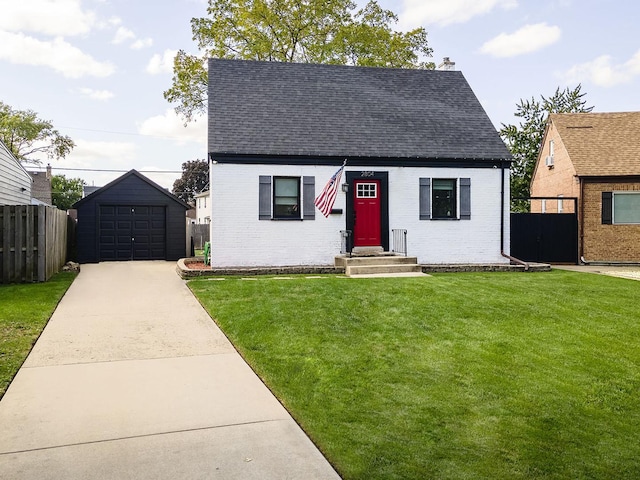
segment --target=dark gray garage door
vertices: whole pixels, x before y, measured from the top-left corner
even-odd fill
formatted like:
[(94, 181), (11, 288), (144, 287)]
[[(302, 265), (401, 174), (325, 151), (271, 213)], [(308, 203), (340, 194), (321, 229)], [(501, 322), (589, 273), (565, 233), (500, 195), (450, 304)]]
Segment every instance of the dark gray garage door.
[(100, 205), (99, 236), (99, 261), (138, 260), (162, 260), (166, 258), (166, 219), (164, 206), (140, 206)]

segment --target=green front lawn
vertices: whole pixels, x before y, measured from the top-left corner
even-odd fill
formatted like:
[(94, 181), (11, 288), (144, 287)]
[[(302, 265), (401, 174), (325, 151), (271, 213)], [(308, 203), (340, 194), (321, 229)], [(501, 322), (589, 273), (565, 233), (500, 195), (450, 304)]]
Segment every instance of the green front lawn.
[(1, 399), (13, 378), (23, 363), (59, 302), (75, 278), (75, 273), (64, 272), (54, 276), (46, 283), (0, 285), (0, 397)]
[(188, 284), (249, 363), (274, 392), (345, 479), (605, 479), (640, 478), (640, 281), (554, 270), (549, 273), (489, 273), (441, 274), (426, 278), (350, 279), (335, 277), (285, 279), (261, 277), (253, 281), (230, 277), (223, 281), (194, 280)]

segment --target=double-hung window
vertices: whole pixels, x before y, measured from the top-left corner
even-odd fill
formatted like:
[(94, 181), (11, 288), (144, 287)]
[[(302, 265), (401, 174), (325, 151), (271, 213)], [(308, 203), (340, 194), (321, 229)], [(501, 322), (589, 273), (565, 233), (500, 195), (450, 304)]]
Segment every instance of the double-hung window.
[(471, 211), (470, 178), (420, 178), (419, 207), (420, 220), (469, 220), (471, 217)]
[(273, 177), (273, 218), (300, 218), (300, 177)]
[(457, 196), (456, 189), (457, 179), (432, 179), (432, 219), (453, 219), (457, 218)]

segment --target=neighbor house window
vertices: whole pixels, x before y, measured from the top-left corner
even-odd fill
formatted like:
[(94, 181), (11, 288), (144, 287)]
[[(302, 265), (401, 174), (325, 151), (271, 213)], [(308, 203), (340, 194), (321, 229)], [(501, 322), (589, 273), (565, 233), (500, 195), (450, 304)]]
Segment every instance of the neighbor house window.
[(563, 213), (564, 209), (563, 199), (563, 195), (561, 194), (562, 195), (558, 195), (557, 205), (557, 209), (558, 213)]
[(640, 191), (610, 192), (602, 192), (602, 201), (601, 205), (602, 209), (602, 224), (640, 224)]
[(613, 192), (613, 224), (640, 224), (640, 192)]
[(457, 205), (456, 185), (457, 181), (454, 179), (433, 179), (432, 192), (432, 219), (450, 219), (457, 218)]

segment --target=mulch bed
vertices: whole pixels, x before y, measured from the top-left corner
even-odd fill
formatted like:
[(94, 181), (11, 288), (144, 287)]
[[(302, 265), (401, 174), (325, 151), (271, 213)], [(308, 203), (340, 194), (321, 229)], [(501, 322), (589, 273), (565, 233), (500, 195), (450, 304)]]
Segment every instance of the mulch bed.
[(207, 265), (203, 262), (191, 262), (189, 263), (185, 263), (185, 266), (190, 269), (197, 270), (210, 270), (211, 266)]

